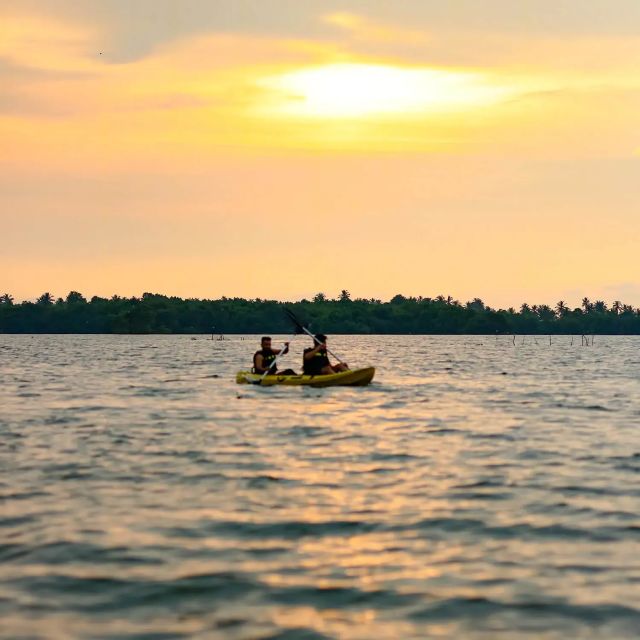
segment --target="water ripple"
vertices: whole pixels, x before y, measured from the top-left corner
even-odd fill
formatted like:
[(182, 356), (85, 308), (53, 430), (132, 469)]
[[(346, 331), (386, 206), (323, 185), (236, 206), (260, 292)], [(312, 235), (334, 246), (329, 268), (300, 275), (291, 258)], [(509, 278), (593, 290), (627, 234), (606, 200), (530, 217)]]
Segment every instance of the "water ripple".
[[(429, 638), (544, 640), (637, 638), (640, 625), (640, 487), (640, 337), (603, 337), (588, 349), (554, 338), (553, 345), (497, 337), (331, 336), (332, 344), (352, 362), (380, 366), (371, 387), (325, 389), (238, 387), (233, 372), (247, 366), (258, 337), (214, 341), (186, 336), (0, 336), (2, 367), (0, 391), (0, 637), (27, 639), (304, 639), (387, 640)], [(302, 342), (297, 339), (285, 367), (298, 368)]]

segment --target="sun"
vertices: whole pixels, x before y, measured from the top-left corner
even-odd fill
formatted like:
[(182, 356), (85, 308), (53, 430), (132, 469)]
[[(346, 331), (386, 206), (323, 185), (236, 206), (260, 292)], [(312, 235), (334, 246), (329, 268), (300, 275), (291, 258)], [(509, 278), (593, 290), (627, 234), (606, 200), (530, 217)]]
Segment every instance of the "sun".
[(268, 91), (268, 109), (283, 115), (317, 118), (355, 118), (396, 114), (421, 114), (439, 112), (447, 112), (492, 104), (504, 100), (510, 93), (509, 89), (492, 83), (482, 75), (477, 73), (425, 68), (403, 67), (356, 63), (338, 63), (297, 70), (261, 79), (258, 84)]

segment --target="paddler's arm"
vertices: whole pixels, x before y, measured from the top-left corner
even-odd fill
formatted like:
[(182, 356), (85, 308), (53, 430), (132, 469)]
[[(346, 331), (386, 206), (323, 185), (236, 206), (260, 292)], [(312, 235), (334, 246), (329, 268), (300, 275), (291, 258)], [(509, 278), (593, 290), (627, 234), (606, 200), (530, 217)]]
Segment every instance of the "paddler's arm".
[(288, 353), (289, 351), (289, 342), (285, 342), (284, 345), (285, 345), (284, 349), (274, 349), (273, 351), (276, 355), (280, 355), (282, 353), (283, 355)]
[(264, 361), (263, 357), (261, 354), (257, 354), (255, 358), (254, 367), (256, 373), (261, 374), (265, 372)]
[(304, 353), (304, 357), (303, 355), (304, 360), (308, 360), (315, 356), (317, 353), (323, 349), (325, 345), (323, 344), (317, 344), (316, 347)]

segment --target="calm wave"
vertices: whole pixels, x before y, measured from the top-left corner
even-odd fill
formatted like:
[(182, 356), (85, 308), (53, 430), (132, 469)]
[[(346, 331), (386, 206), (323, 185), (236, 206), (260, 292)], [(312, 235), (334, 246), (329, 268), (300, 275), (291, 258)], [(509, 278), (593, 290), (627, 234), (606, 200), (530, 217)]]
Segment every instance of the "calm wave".
[[(4, 638), (220, 638), (245, 639), (546, 638), (638, 638), (640, 620), (640, 338), (596, 336), (594, 346), (585, 347), (568, 337), (511, 337), (335, 336), (329, 344), (353, 366), (378, 365), (375, 383), (366, 388), (262, 388), (235, 384), (234, 373), (250, 363), (258, 338), (233, 336), (223, 341), (185, 336), (5, 336), (0, 336), (0, 635)], [(305, 340), (298, 337), (284, 366), (297, 368)]]

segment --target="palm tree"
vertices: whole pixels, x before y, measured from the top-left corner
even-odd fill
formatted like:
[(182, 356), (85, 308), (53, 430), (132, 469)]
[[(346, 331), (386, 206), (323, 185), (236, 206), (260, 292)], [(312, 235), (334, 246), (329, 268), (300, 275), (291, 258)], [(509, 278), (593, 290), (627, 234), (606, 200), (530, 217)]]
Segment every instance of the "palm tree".
[(551, 320), (555, 318), (554, 312), (550, 306), (544, 304), (539, 306), (538, 304), (537, 313), (541, 320)]
[(585, 296), (582, 301), (581, 305), (584, 311), (584, 313), (589, 313), (593, 310), (593, 306), (589, 299)]
[(474, 298), (473, 300), (466, 303), (467, 310), (468, 309), (478, 311), (483, 311), (485, 308), (484, 302), (480, 299), (478, 298)]
[(86, 298), (80, 293), (76, 291), (70, 291), (66, 298), (66, 302), (69, 304), (78, 303), (87, 303)]
[(10, 295), (11, 294), (5, 293), (0, 296), (0, 304), (6, 305), (9, 306), (13, 305), (14, 302), (14, 298)]
[(557, 316), (561, 318), (565, 316), (568, 312), (569, 310), (566, 304), (563, 300), (561, 300), (556, 304), (555, 309)]
[(615, 315), (619, 315), (621, 312), (623, 307), (622, 303), (618, 300), (616, 300), (612, 305), (611, 310)]
[(594, 311), (600, 313), (605, 313), (607, 310), (607, 306), (606, 302), (602, 301), (596, 301), (593, 306)]
[(49, 305), (53, 304), (54, 300), (54, 299), (51, 293), (47, 292), (46, 292), (36, 299), (36, 304), (43, 305)]
[(520, 308), (520, 313), (523, 314), (527, 314), (531, 312), (531, 308), (530, 307), (527, 303), (523, 303)]

